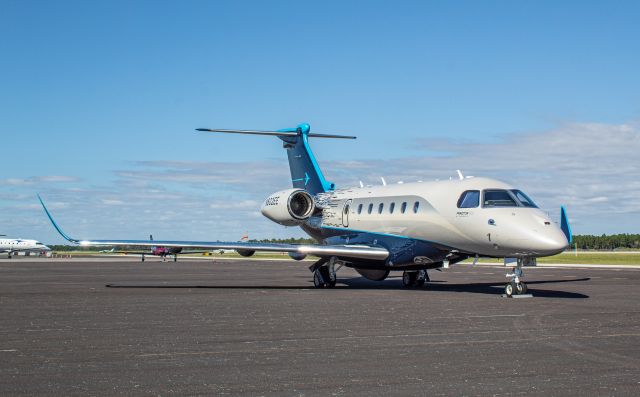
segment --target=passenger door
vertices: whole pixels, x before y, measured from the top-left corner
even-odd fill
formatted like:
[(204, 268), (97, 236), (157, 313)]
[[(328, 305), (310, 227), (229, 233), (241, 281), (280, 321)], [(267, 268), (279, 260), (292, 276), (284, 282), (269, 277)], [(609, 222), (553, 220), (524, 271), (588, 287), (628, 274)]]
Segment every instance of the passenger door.
[(350, 208), (352, 201), (352, 199), (350, 199), (345, 202), (342, 212), (342, 224), (345, 228), (349, 226), (349, 214)]

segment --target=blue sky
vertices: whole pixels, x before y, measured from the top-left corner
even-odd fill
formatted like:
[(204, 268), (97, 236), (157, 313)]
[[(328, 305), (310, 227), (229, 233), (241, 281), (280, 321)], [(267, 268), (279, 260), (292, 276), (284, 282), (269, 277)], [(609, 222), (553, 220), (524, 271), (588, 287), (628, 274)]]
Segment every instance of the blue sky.
[(60, 243), (35, 203), (35, 193), (40, 191), (69, 233), (87, 237), (140, 238), (152, 233), (161, 238), (235, 239), (246, 231), (253, 237), (301, 236), (297, 230), (273, 225), (257, 213), (261, 201), (271, 192), (289, 186), (285, 156), (276, 139), (198, 134), (196, 127), (264, 129), (284, 128), (306, 121), (314, 131), (357, 134), (356, 142), (318, 141), (311, 143), (328, 178), (343, 187), (362, 179), (371, 183), (381, 174), (391, 181), (449, 177), (459, 167), (469, 174), (496, 177), (523, 187), (553, 215), (561, 203), (567, 205), (576, 233), (638, 232), (640, 217), (640, 155), (640, 41), (640, 2), (386, 1), (323, 2), (201, 1), (175, 2), (59, 1), (0, 1), (0, 133), (4, 141), (0, 185), (0, 233)]

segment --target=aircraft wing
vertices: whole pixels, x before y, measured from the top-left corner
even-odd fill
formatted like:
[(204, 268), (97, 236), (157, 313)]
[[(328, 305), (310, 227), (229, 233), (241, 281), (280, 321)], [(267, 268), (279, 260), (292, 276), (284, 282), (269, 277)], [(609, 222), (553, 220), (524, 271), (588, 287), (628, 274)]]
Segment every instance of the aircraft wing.
[(68, 241), (83, 246), (121, 246), (152, 247), (156, 246), (169, 247), (178, 247), (192, 249), (219, 250), (255, 251), (268, 252), (281, 252), (305, 255), (314, 255), (320, 257), (330, 257), (335, 256), (347, 258), (370, 260), (385, 260), (390, 253), (385, 248), (363, 245), (312, 245), (284, 244), (249, 242), (218, 242), (194, 241), (130, 240), (109, 239), (105, 240), (81, 239), (75, 239), (64, 233), (54, 220), (39, 195), (39, 201), (52, 224), (59, 234)]

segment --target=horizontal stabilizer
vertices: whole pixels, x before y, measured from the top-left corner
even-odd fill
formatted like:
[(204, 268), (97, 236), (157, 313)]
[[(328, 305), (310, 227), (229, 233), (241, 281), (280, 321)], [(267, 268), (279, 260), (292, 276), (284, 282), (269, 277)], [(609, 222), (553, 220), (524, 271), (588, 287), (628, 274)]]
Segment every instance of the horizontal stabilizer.
[[(300, 131), (295, 130), (279, 131), (269, 131), (247, 130), (218, 129), (217, 129), (196, 128), (196, 131), (207, 132), (213, 132), (228, 133), (239, 134), (262, 135), (274, 136), (283, 137), (294, 137), (300, 135)], [(351, 139), (356, 139), (356, 136), (351, 136), (331, 134), (308, 133), (307, 137), (324, 138)]]

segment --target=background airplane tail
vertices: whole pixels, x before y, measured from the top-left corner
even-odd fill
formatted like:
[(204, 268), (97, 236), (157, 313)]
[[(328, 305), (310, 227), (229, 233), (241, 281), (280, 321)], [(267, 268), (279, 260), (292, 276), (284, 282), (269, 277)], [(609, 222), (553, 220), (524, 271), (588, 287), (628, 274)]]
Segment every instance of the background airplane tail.
[(309, 146), (308, 137), (351, 139), (357, 138), (352, 136), (310, 133), (310, 124), (303, 123), (294, 128), (284, 129), (275, 131), (234, 130), (208, 129), (199, 128), (198, 131), (232, 133), (258, 135), (269, 135), (279, 137), (283, 142), (283, 146), (287, 151), (293, 187), (303, 189), (313, 195), (324, 192), (334, 190), (335, 186), (334, 184), (326, 180)]

